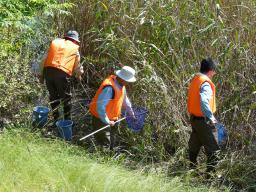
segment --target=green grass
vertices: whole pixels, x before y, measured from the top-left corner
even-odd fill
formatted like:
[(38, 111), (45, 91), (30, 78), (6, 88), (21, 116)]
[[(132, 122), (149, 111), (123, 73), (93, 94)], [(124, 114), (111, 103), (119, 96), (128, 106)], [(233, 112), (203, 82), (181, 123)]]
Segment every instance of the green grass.
[(170, 179), (155, 175), (148, 175), (142, 174), (140, 170), (136, 171), (130, 171), (110, 161), (110, 163), (94, 158), (90, 158), (85, 151), (60, 141), (43, 139), (36, 135), (33, 135), (25, 131), (19, 130), (7, 131), (0, 136), (0, 191), (77, 191), (91, 191), (95, 192), (100, 191), (127, 191), (131, 192), (140, 191), (197, 191), (213, 191), (213, 189), (208, 189), (201, 187), (194, 188), (181, 182), (178, 177)]

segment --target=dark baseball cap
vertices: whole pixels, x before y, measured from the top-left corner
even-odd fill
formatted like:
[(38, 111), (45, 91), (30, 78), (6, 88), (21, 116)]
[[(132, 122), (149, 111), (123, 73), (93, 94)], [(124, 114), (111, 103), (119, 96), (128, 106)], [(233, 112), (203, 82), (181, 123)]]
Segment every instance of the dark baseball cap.
[(81, 42), (79, 40), (79, 36), (78, 32), (73, 30), (69, 30), (65, 35), (64, 37), (67, 38), (72, 39), (78, 42)]

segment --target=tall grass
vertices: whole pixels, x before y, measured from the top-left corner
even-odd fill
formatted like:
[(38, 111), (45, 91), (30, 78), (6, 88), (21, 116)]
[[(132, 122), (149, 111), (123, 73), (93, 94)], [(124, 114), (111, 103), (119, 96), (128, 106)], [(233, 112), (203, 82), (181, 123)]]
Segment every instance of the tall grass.
[(0, 191), (88, 191), (92, 192), (111, 191), (128, 191), (126, 192), (136, 191), (140, 192), (145, 191), (153, 191), (151, 192), (162, 191), (216, 191), (212, 188), (198, 187), (192, 187), (181, 182), (178, 177), (172, 178), (168, 178), (155, 174), (143, 175), (140, 170), (134, 171), (129, 171), (122, 168), (113, 161), (104, 162), (104, 160), (93, 158), (92, 159), (84, 152), (79, 149), (61, 141), (45, 140), (36, 135), (32, 135), (23, 130), (13, 130), (6, 132), (0, 136), (0, 154)]
[[(140, 158), (149, 162), (170, 159), (174, 166), (185, 165), (187, 143), (189, 136), (190, 128), (186, 106), (187, 90), (188, 84), (194, 73), (199, 72), (199, 63), (202, 58), (209, 56), (219, 61), (219, 71), (213, 81), (217, 84), (217, 95), (218, 111), (216, 115), (217, 119), (225, 124), (229, 133), (229, 141), (226, 156), (223, 161), (224, 165), (228, 164), (229, 170), (223, 170), (227, 178), (239, 187), (244, 188), (254, 185), (256, 172), (255, 165), (255, 145), (256, 141), (255, 126), (256, 112), (255, 108), (256, 96), (256, 77), (255, 38), (256, 34), (255, 25), (256, 4), (254, 0), (242, 1), (171, 1), (167, 0), (159, 1), (140, 1), (136, 0), (130, 1), (119, 0), (107, 1), (97, 1), (71, 0), (77, 5), (71, 10), (72, 17), (65, 18), (63, 29), (72, 27), (78, 30), (82, 36), (81, 51), (84, 57), (83, 65), (88, 72), (84, 82), (97, 88), (99, 82), (108, 74), (119, 67), (118, 63), (133, 66), (137, 70), (138, 81), (131, 87), (130, 92), (133, 102), (147, 107), (151, 111), (148, 120), (148, 125), (143, 135), (124, 138), (133, 146), (137, 142), (135, 147)], [(175, 162), (168, 154), (176, 152)], [(247, 166), (253, 171), (247, 173)], [(238, 180), (238, 173), (244, 175)]]

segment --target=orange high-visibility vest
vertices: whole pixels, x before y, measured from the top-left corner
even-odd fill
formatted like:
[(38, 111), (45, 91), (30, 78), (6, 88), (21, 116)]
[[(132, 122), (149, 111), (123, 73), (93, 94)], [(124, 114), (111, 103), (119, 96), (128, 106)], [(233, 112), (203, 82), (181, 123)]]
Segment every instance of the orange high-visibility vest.
[(213, 113), (216, 112), (216, 107), (215, 90), (215, 86), (211, 80), (205, 75), (201, 74), (196, 74), (193, 78), (190, 84), (188, 91), (188, 99), (187, 104), (188, 112), (192, 115), (199, 117), (203, 117), (204, 116), (201, 110), (200, 99), (200, 90), (201, 86), (204, 82), (208, 82), (210, 84), (213, 94), (209, 102), (210, 108)]
[(51, 43), (46, 60), (45, 59), (44, 67), (52, 67), (57, 68), (63, 71), (71, 76), (73, 72), (74, 66), (76, 59), (79, 46), (71, 41), (63, 39), (56, 39), (51, 42)]
[(109, 101), (106, 107), (106, 113), (109, 119), (113, 121), (117, 121), (121, 114), (121, 110), (123, 103), (124, 98), (126, 90), (125, 86), (123, 86), (120, 90), (117, 86), (115, 81), (116, 77), (117, 76), (112, 75), (110, 76), (104, 80), (100, 87), (97, 91), (96, 94), (92, 100), (90, 104), (90, 110), (91, 114), (98, 118), (99, 118), (99, 116), (97, 110), (97, 105), (98, 105), (102, 104), (98, 100), (99, 95), (101, 94), (103, 89), (107, 86), (111, 86), (113, 88), (114, 92), (114, 98)]

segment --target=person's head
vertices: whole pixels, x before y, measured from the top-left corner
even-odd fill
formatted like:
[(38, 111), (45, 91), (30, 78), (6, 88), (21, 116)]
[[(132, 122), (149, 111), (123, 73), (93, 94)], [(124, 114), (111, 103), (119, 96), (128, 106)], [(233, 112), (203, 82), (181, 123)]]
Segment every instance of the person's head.
[(115, 75), (116, 73), (118, 80), (124, 85), (128, 85), (126, 84), (134, 82), (136, 81), (135, 74), (135, 70), (132, 68), (128, 66), (124, 66), (120, 69), (122, 70), (119, 70), (115, 71)]
[(64, 38), (68, 40), (70, 40), (78, 44), (80, 43), (79, 39), (79, 35), (77, 31), (71, 30), (70, 30), (65, 34)]
[(210, 78), (211, 78), (215, 75), (216, 71), (217, 64), (209, 57), (210, 58), (204, 59), (201, 61), (200, 72), (201, 73), (202, 73), (206, 75)]

